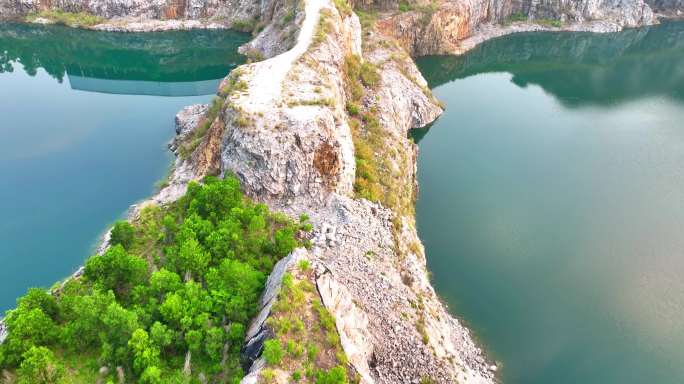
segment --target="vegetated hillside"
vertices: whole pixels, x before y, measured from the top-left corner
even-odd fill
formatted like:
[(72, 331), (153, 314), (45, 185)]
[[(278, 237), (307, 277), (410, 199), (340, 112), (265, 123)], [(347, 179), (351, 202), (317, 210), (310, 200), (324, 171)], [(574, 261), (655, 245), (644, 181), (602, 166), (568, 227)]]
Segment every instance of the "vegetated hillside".
[[(18, 300), (17, 308), (8, 312), (5, 320), (10, 334), (0, 348), (0, 366), (3, 370), (2, 383), (94, 383), (98, 381), (156, 383), (191, 382), (238, 382), (243, 376), (240, 353), (248, 323), (255, 313), (267, 276), (277, 261), (308, 241), (302, 236), (311, 229), (304, 216), (299, 224), (244, 197), (235, 178), (217, 179), (209, 176), (203, 184), (191, 183), (185, 196), (168, 206), (150, 205), (142, 209), (138, 218), (131, 223), (121, 221), (113, 227), (109, 248), (101, 255), (94, 256), (87, 260), (83, 277), (70, 279), (48, 292), (35, 288)], [(311, 364), (311, 374), (326, 375)]]

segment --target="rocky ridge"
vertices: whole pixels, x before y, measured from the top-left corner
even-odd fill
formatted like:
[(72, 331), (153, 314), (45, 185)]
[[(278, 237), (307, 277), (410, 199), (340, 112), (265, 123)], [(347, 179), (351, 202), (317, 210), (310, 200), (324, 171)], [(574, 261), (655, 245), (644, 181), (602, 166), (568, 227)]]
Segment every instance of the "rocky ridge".
[[(239, 178), (246, 193), (255, 199), (294, 216), (304, 213), (309, 215), (314, 226), (313, 247), (309, 250), (298, 249), (296, 257), (310, 260), (316, 272), (315, 283), (323, 303), (335, 317), (343, 348), (353, 368), (365, 383), (417, 382), (423, 379), (445, 382), (489, 383), (494, 381), (493, 369), (470, 337), (469, 331), (450, 315), (435, 294), (427, 278), (424, 253), (417, 236), (412, 214), (399, 214), (377, 203), (354, 198), (354, 140), (345, 108), (347, 97), (343, 80), (345, 58), (352, 54), (361, 57), (379, 67), (380, 83), (366, 97), (364, 103), (373, 104), (386, 137), (384, 142), (397, 153), (395, 167), (405, 167), (397, 182), (407, 185), (408, 194), (415, 194), (415, 146), (407, 138), (408, 129), (425, 126), (441, 114), (441, 108), (431, 96), (421, 75), (399, 45), (382, 43), (383, 37), (371, 32), (363, 38), (359, 20), (353, 13), (343, 15), (330, 2), (307, 1), (298, 40), (291, 50), (266, 60), (238, 67), (223, 84), (220, 92), (226, 95), (222, 109), (196, 150), (187, 158), (178, 157), (169, 184), (153, 200), (159, 203), (173, 200), (182, 194), (187, 181), (212, 173), (233, 173)], [(255, 362), (245, 382), (254, 382), (264, 364), (258, 357), (260, 345), (270, 333), (266, 324), (270, 299), (263, 299), (264, 309), (251, 328), (245, 352), (256, 351)], [(177, 115), (178, 136), (171, 148), (177, 150), (180, 144), (204, 118), (206, 106), (191, 106)], [(276, 284), (269, 283), (265, 298), (273, 297)], [(277, 267), (272, 278), (282, 272), (283, 267)], [(266, 36), (256, 41), (274, 41)], [(318, 33), (322, 27), (328, 32), (324, 35)]]
[(659, 16), (678, 17), (684, 13), (684, 4), (679, 0), (612, 0), (608, 1), (590, 0), (545, 1), (475, 0), (441, 0), (436, 2), (430, 1), (419, 1), (404, 11), (397, 11), (397, 4), (392, 5), (382, 1), (370, 1), (364, 5), (370, 9), (375, 6), (380, 8), (378, 27), (382, 32), (399, 40), (406, 49), (414, 56), (434, 54), (462, 54), (486, 40), (512, 33), (534, 31), (569, 31), (614, 32), (627, 28), (656, 24)]
[[(363, 107), (376, 111), (385, 146), (391, 153), (387, 166), (409, 200), (414, 200), (417, 189), (415, 176), (416, 146), (407, 139), (408, 130), (430, 124), (442, 111), (426, 89), (426, 83), (407, 54), (461, 53), (487, 38), (513, 32), (552, 28), (525, 20), (505, 26), (498, 25), (514, 12), (524, 12), (529, 17), (573, 17), (566, 29), (603, 31), (656, 22), (648, 4), (635, 0), (617, 3), (570, 2), (561, 15), (533, 6), (517, 8), (506, 2), (446, 1), (435, 3), (437, 7), (381, 14), (376, 29), (362, 31), (358, 17), (326, 0), (308, 0), (303, 5), (275, 0), (220, 3), (212, 1), (183, 2), (178, 4), (115, 0), (80, 2), (37, 2), (30, 0), (0, 0), (0, 15), (14, 17), (52, 7), (73, 11), (84, 11), (113, 19), (92, 28), (121, 31), (206, 27), (238, 27), (249, 21), (260, 33), (242, 51), (255, 50), (269, 59), (239, 67), (221, 86), (222, 106), (197, 148), (188, 156), (180, 156), (180, 144), (208, 118), (206, 106), (189, 106), (177, 115), (178, 136), (171, 147), (178, 155), (169, 183), (150, 202), (164, 204), (182, 196), (189, 181), (211, 174), (235, 173), (249, 196), (294, 216), (307, 213), (315, 227), (312, 249), (300, 249), (281, 263), (270, 279), (260, 315), (255, 319), (246, 345), (255, 347), (257, 358), (244, 382), (255, 382), (264, 365), (258, 357), (259, 345), (268, 335), (269, 298), (277, 294), (279, 277), (298, 259), (310, 259), (315, 271), (315, 284), (325, 306), (333, 313), (344, 350), (363, 383), (390, 383), (432, 380), (436, 382), (494, 383), (496, 369), (474, 343), (468, 329), (450, 315), (433, 290), (427, 277), (424, 250), (417, 236), (412, 211), (398, 211), (354, 196), (356, 166), (354, 136), (346, 106), (350, 96), (344, 85), (345, 60), (350, 54), (379, 68), (380, 80), (363, 99)], [(380, 8), (391, 9), (398, 4), (389, 2)]]

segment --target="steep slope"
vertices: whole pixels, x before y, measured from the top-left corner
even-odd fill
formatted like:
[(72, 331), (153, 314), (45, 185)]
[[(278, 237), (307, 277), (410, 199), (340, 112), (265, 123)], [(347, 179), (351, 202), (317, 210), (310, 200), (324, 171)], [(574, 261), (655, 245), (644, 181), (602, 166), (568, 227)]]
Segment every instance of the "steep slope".
[[(163, 204), (173, 201), (184, 193), (188, 182), (209, 175), (235, 174), (247, 195), (293, 217), (306, 214), (314, 226), (311, 249), (298, 249), (276, 267), (262, 301), (262, 311), (252, 323), (244, 352), (246, 360), (254, 363), (245, 382), (254, 382), (270, 368), (282, 373), (275, 377), (287, 381), (290, 367), (268, 367), (261, 356), (265, 340), (279, 336), (275, 321), (281, 313), (272, 308), (278, 299), (282, 279), (289, 274), (310, 282), (325, 309), (332, 315), (344, 354), (363, 383), (429, 382), (493, 383), (496, 369), (474, 343), (468, 329), (450, 315), (433, 290), (427, 276), (424, 250), (416, 233), (413, 207), (416, 196), (416, 147), (407, 137), (408, 130), (429, 124), (443, 112), (409, 55), (461, 52), (490, 37), (517, 31), (555, 28), (539, 21), (560, 20), (562, 28), (604, 31), (656, 22), (650, 7), (640, 0), (544, 2), (450, 1), (404, 4), (388, 1), (355, 4), (365, 9), (363, 30), (358, 17), (344, 1), (312, 0), (305, 1), (161, 2), (110, 0), (51, 2), (0, 0), (0, 16), (15, 17), (50, 8), (89, 13), (112, 19), (92, 28), (111, 30), (149, 30), (198, 27), (232, 27), (255, 31), (258, 36), (241, 50), (256, 59), (269, 58), (236, 68), (224, 81), (212, 106), (187, 107), (178, 116), (178, 136), (172, 147), (178, 155), (168, 186), (151, 200)], [(305, 260), (311, 265), (311, 273), (297, 275), (295, 264)], [(512, 15), (528, 21), (510, 21)]]
[[(313, 247), (297, 256), (310, 261), (313, 268), (312, 282), (316, 285), (323, 304), (334, 315), (344, 351), (364, 382), (390, 383), (429, 380), (440, 382), (491, 382), (494, 378), (480, 350), (474, 345), (467, 330), (448, 314), (427, 281), (424, 253), (416, 234), (412, 208), (415, 195), (415, 146), (407, 138), (407, 130), (429, 124), (442, 110), (431, 97), (422, 77), (402, 48), (369, 31), (363, 36), (357, 16), (323, 1), (309, 1), (305, 7), (306, 13), (298, 40), (293, 49), (279, 56), (238, 68), (224, 86), (241, 83), (240, 91), (230, 92), (204, 143), (218, 142), (221, 156), (212, 158), (210, 169), (223, 173), (235, 173), (249, 196), (292, 215), (307, 214), (314, 225)], [(362, 141), (367, 143), (379, 161), (377, 173), (385, 182), (377, 202), (355, 198), (359, 193), (359, 152)], [(363, 96), (351, 95), (349, 65), (354, 59), (367, 64), (377, 76), (371, 84), (361, 84)], [(250, 336), (261, 342), (264, 334), (272, 334), (267, 321), (270, 301), (266, 300), (264, 313), (254, 325)], [(263, 363), (256, 363), (252, 379), (258, 376)], [(351, 110), (350, 105), (355, 99), (361, 112)]]

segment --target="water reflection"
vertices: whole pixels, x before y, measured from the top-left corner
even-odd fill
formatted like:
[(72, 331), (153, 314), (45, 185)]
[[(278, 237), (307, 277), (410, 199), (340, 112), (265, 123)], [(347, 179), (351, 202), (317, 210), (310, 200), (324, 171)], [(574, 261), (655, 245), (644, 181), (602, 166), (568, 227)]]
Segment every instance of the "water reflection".
[(513, 75), (512, 82), (521, 87), (532, 84), (541, 86), (545, 91), (555, 96), (564, 106), (573, 107), (592, 105), (612, 105), (649, 96), (664, 96), (684, 103), (684, 23), (666, 22), (659, 26), (627, 30), (617, 33), (598, 34), (586, 33), (522, 33), (486, 42), (463, 57), (429, 57), (420, 59), (418, 63), (431, 88), (456, 80), (483, 73), (507, 72)]
[(122, 94), (172, 96), (184, 96), (203, 95), (215, 93), (218, 83), (242, 59), (233, 47), (247, 40), (246, 34), (224, 31), (194, 31), (190, 33), (179, 31), (152, 33), (116, 33), (84, 31), (58, 26), (37, 26), (22, 24), (9, 23), (0, 25), (0, 73), (13, 71), (21, 67), (28, 75), (35, 76), (39, 68), (43, 68), (51, 76), (61, 82), (67, 77), (72, 89), (96, 92)]
[(684, 383), (684, 264), (684, 243), (684, 171), (684, 22), (605, 35), (578, 33), (521, 34), (490, 42), (462, 58), (426, 58), (419, 63), (437, 97), (448, 107), (429, 132), (421, 131), (418, 178), (421, 188), (417, 206), (417, 223), (438, 293), (457, 314), (465, 317), (494, 358), (502, 362), (501, 381), (510, 384), (679, 384)]
[(101, 232), (133, 203), (151, 194), (156, 181), (164, 176), (172, 159), (166, 144), (174, 133), (174, 116), (183, 106), (209, 102), (216, 91), (216, 83), (241, 61), (236, 48), (248, 39), (248, 35), (225, 31), (192, 31), (134, 34), (96, 32), (53, 26), (36, 26), (0, 23), (0, 221), (0, 317), (29, 286), (47, 286), (73, 272), (90, 253)]

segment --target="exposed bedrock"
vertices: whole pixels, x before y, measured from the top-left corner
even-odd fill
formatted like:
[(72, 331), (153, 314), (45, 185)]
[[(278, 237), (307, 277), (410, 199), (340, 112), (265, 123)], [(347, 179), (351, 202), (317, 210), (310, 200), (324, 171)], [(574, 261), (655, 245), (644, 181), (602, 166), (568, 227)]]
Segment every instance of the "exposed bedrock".
[(657, 18), (654, 14), (654, 8), (662, 13), (673, 13), (682, 8), (682, 0), (543, 0), (539, 1), (525, 0), (520, 1), (506, 0), (441, 0), (443, 1), (419, 3), (405, 12), (399, 12), (379, 20), (379, 28), (386, 34), (396, 38), (415, 56), (434, 54), (457, 54), (465, 52), (481, 42), (491, 38), (514, 32), (542, 30), (561, 30), (603, 32), (613, 32), (628, 27), (633, 27), (657, 23)]
[[(394, 173), (404, 199), (414, 199), (416, 147), (407, 137), (408, 129), (426, 126), (443, 111), (427, 90), (425, 81), (403, 49), (397, 44), (372, 32), (362, 34), (358, 18), (352, 14), (343, 15), (328, 1), (312, 0), (306, 3), (306, 16), (301, 24), (299, 37), (292, 50), (266, 60), (239, 67), (224, 85), (226, 90), (236, 83), (244, 85), (229, 93), (217, 122), (219, 128), (212, 134), (221, 137), (220, 156), (211, 167), (223, 172), (236, 174), (248, 196), (294, 216), (306, 212), (314, 225), (313, 247), (299, 256), (309, 259), (316, 272), (316, 284), (323, 303), (335, 316), (342, 345), (355, 370), (366, 383), (418, 382), (428, 378), (441, 383), (467, 382), (476, 383), (493, 383), (494, 374), (481, 349), (474, 344), (468, 330), (449, 314), (436, 295), (427, 278), (424, 253), (417, 236), (412, 212), (397, 212), (379, 204), (355, 198), (354, 183), (356, 168), (354, 138), (345, 106), (349, 98), (345, 89), (345, 60), (353, 54), (378, 67), (379, 80), (362, 100), (363, 107), (375, 111), (382, 134), (382, 147), (388, 149), (387, 168)], [(246, 383), (256, 379), (261, 365), (258, 358)], [(261, 342), (260, 331), (255, 331), (248, 344)], [(263, 324), (263, 312), (254, 322)], [(323, 35), (317, 33), (322, 27), (328, 32)]]

